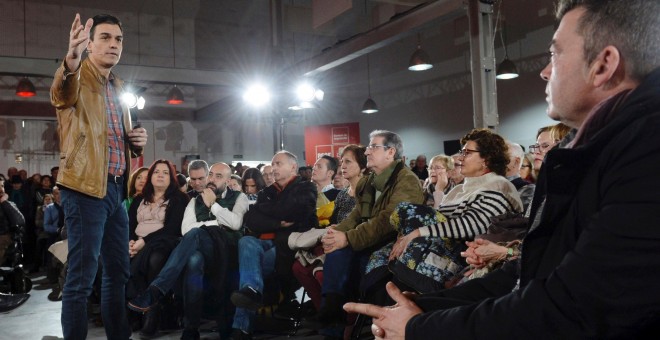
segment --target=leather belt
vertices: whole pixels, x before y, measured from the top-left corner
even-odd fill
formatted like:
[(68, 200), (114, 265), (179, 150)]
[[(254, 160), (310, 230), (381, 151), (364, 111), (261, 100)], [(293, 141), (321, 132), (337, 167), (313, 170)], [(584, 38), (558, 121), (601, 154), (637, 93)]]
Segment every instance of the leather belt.
[(119, 184), (123, 183), (123, 176), (116, 176), (109, 174), (108, 175), (108, 182), (112, 183)]

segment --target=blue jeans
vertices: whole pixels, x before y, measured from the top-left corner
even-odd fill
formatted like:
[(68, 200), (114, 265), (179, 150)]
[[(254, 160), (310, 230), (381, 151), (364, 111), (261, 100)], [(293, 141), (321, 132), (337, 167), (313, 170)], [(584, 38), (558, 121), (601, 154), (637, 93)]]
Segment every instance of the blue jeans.
[[(275, 246), (273, 240), (261, 240), (251, 236), (245, 236), (240, 239), (238, 244), (239, 260), (239, 272), (240, 276), (239, 289), (248, 286), (253, 288), (263, 294), (264, 277), (274, 272), (275, 262)], [(255, 313), (256, 312), (242, 308), (236, 308), (232, 327), (251, 334), (252, 320)]]
[(125, 286), (129, 277), (128, 232), (128, 217), (122, 201), (123, 184), (121, 180), (117, 183), (108, 180), (107, 194), (102, 200), (65, 188), (61, 189), (61, 197), (68, 237), (68, 270), (63, 290), (61, 320), (64, 339), (85, 339), (87, 335), (87, 297), (92, 293), (92, 287), (98, 268), (99, 255), (103, 269), (101, 295), (101, 311), (106, 333), (107, 339), (128, 339), (131, 333), (127, 321), (125, 310)]
[[(173, 288), (177, 280), (186, 267), (193, 255), (198, 252), (206, 259), (212, 260), (213, 254), (213, 242), (207, 232), (198, 228), (193, 228), (184, 235), (177, 247), (173, 250), (164, 266), (158, 275), (151, 284), (159, 289), (163, 294), (167, 294), (168, 291)], [(203, 267), (203, 260), (201, 264)]]
[(336, 293), (347, 297), (349, 283), (353, 284), (357, 287), (363, 274), (371, 252), (366, 251), (354, 252), (350, 246), (332, 252), (326, 255), (323, 270), (323, 274), (322, 295), (324, 296), (329, 293)]

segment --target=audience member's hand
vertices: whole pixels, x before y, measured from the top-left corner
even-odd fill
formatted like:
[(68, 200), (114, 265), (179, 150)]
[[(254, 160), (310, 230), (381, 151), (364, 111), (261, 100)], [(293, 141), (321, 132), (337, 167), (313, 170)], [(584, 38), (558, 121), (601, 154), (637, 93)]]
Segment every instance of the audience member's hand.
[(212, 206), (216, 199), (216, 195), (212, 188), (206, 188), (199, 194), (201, 195), (205, 205), (209, 208)]
[(507, 252), (507, 248), (487, 240), (483, 239), (474, 239), (476, 240), (466, 242), (468, 249), (460, 254), (466, 258), (466, 262), (478, 268), (483, 267), (489, 263), (506, 258)]
[(146, 145), (148, 136), (147, 134), (147, 130), (142, 127), (138, 127), (133, 129), (129, 132), (128, 133), (129, 140), (133, 146), (138, 147), (143, 147)]
[(280, 223), (281, 227), (286, 228), (287, 228), (293, 225), (295, 223), (293, 222), (281, 221)]
[(129, 241), (129, 257), (133, 257), (143, 248), (145, 244), (144, 240), (140, 238), (139, 240), (133, 241), (134, 240)]
[(134, 247), (135, 240), (129, 240), (128, 249), (129, 257), (131, 257), (131, 258), (135, 255), (133, 249), (133, 245)]
[(420, 233), (418, 229), (406, 235), (398, 238), (394, 245), (389, 257), (389, 261), (397, 258), (404, 253), (407, 248), (408, 244), (415, 238), (420, 237)]
[(386, 288), (389, 295), (397, 304), (387, 307), (383, 307), (369, 304), (351, 303), (344, 304), (344, 308), (347, 312), (364, 314), (373, 318), (372, 333), (376, 338), (387, 339), (405, 339), (405, 331), (407, 323), (413, 316), (422, 313), (422, 310), (413, 302), (404, 295), (392, 282), (388, 282)]
[(323, 236), (321, 240), (323, 247), (324, 253), (327, 254), (332, 252), (336, 250), (342, 249), (348, 246), (348, 242), (346, 234), (345, 232), (335, 230), (334, 228), (328, 228), (327, 233)]
[(446, 170), (442, 171), (436, 171), (437, 175), (437, 181), (435, 185), (435, 192), (443, 192), (444, 194), (444, 189), (448, 186), (449, 180), (448, 175)]

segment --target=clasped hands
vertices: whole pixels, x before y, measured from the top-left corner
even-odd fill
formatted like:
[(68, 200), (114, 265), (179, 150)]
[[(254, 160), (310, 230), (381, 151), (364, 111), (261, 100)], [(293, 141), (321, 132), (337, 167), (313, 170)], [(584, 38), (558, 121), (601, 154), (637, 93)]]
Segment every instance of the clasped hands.
[(501, 260), (505, 258), (507, 254), (507, 248), (487, 240), (478, 238), (473, 241), (467, 241), (466, 244), (468, 248), (463, 252), (461, 252), (461, 256), (465, 257), (467, 263), (471, 265), (475, 268), (482, 268), (492, 262)]
[(144, 246), (146, 242), (141, 238), (137, 239), (139, 240), (130, 240), (129, 243), (128, 252), (129, 250), (129, 255), (132, 259)]

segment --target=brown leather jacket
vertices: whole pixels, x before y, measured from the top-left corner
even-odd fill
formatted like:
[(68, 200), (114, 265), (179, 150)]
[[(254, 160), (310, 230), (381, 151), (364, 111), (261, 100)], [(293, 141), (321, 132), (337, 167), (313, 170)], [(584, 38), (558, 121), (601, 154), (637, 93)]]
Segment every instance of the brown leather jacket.
[[(106, 195), (107, 188), (108, 162), (109, 157), (107, 143), (108, 125), (103, 92), (106, 79), (89, 60), (84, 59), (76, 72), (70, 72), (63, 63), (56, 72), (50, 93), (52, 105), (56, 108), (58, 123), (58, 132), (60, 140), (60, 168), (57, 179), (57, 183), (65, 187), (93, 197), (102, 198)], [(131, 146), (126, 135), (132, 128), (129, 108), (123, 104), (123, 122), (125, 131), (126, 147), (125, 151), (127, 167), (125, 174), (130, 174), (130, 157), (137, 157), (142, 154), (142, 149)], [(115, 83), (118, 94), (122, 92), (122, 82), (115, 76)]]

